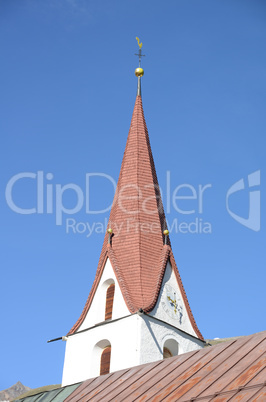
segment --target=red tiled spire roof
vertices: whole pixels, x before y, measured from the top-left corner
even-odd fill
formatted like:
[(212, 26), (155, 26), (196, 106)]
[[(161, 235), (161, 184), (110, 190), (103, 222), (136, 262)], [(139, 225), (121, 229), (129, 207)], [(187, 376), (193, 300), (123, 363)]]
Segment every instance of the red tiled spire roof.
[(143, 111), (141, 95), (137, 95), (130, 128), (116, 191), (110, 215), (108, 227), (113, 229), (110, 245), (108, 241), (109, 233), (106, 233), (94, 283), (81, 316), (68, 334), (76, 332), (82, 323), (88, 311), (92, 301), (105, 265), (106, 259), (110, 259), (128, 309), (133, 313), (141, 309), (149, 313), (154, 307), (158, 298), (163, 277), (168, 260), (169, 260), (174, 271), (193, 327), (198, 337), (203, 339), (198, 329), (189, 306), (188, 302), (173, 255), (169, 239), (168, 244), (164, 246), (164, 237), (163, 232), (167, 227), (161, 198), (147, 129)]

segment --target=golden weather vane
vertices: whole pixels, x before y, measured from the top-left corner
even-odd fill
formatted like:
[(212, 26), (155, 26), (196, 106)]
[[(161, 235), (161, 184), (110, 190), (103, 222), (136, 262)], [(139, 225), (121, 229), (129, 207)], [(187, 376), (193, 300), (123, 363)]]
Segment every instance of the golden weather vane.
[(139, 58), (139, 69), (141, 65), (141, 57), (145, 56), (146, 55), (142, 54), (142, 50), (141, 50), (143, 43), (140, 43), (140, 41), (138, 37), (136, 37), (137, 43), (138, 41), (139, 50), (138, 54), (134, 54), (137, 55)]
[(140, 42), (138, 37), (136, 37), (136, 39), (138, 42), (139, 48), (141, 49), (143, 44), (141, 43)]

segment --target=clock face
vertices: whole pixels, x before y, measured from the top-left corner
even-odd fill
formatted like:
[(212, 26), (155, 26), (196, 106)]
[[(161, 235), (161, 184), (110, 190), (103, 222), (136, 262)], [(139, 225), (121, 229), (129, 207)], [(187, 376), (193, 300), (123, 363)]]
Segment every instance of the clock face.
[(165, 312), (172, 318), (178, 320), (180, 324), (182, 324), (183, 318), (183, 307), (181, 299), (177, 296), (177, 293), (175, 289), (170, 286), (170, 285), (166, 284), (165, 287), (163, 294), (162, 306), (163, 306)]

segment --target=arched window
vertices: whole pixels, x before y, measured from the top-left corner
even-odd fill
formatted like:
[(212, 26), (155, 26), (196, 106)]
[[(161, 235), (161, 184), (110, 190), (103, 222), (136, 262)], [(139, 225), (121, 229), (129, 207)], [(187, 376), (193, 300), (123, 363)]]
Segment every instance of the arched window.
[(109, 339), (103, 339), (99, 341), (98, 341), (93, 348), (90, 361), (90, 374), (88, 374), (92, 377), (96, 377), (100, 375), (106, 374), (110, 372), (111, 356), (111, 343)]
[(108, 374), (110, 371), (110, 367), (111, 351), (111, 347), (109, 344), (108, 346), (104, 348), (101, 355), (100, 368), (100, 375)]
[(165, 359), (174, 356), (178, 355), (179, 351), (179, 346), (178, 342), (174, 339), (167, 339), (164, 344), (163, 347), (163, 358)]
[(106, 294), (106, 298), (105, 315), (105, 320), (111, 319), (112, 317), (113, 304), (115, 288), (115, 284), (113, 282), (107, 289)]

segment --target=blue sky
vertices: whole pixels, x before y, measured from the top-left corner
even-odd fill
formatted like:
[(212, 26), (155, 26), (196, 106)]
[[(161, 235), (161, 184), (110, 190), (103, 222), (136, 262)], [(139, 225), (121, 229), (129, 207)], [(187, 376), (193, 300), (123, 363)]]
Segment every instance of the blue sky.
[[(80, 315), (91, 287), (102, 245), (103, 233), (80, 233), (67, 230), (67, 218), (101, 229), (109, 213), (87, 214), (84, 206), (75, 214), (62, 216), (62, 225), (56, 225), (56, 213), (47, 214), (44, 201), (44, 213), (24, 214), (13, 211), (5, 197), (6, 188), (14, 176), (26, 172), (32, 175), (43, 172), (45, 198), (48, 188), (54, 192), (53, 201), (55, 207), (55, 187), (75, 183), (85, 195), (86, 173), (105, 173), (117, 181), (135, 100), (137, 82), (133, 72), (138, 65), (136, 35), (143, 43), (145, 75), (142, 80), (143, 105), (157, 171), (165, 206), (170, 203), (167, 219), (172, 229), (171, 240), (176, 261), (197, 323), (205, 338), (226, 337), (251, 334), (265, 329), (265, 176), (266, 24), (266, 3), (262, 0), (210, 0), (140, 1), (28, 0), (13, 1), (1, 0), (0, 7), (1, 90), (0, 95), (1, 167), (1, 329), (0, 333), (1, 361), (0, 389), (5, 389), (19, 380), (30, 388), (61, 382), (64, 353), (64, 341), (47, 344), (47, 340), (65, 335)], [(96, 176), (89, 182), (90, 209), (106, 209), (112, 201), (113, 187), (106, 178)], [(37, 202), (36, 178), (17, 180), (13, 187), (12, 197), (13, 203), (23, 209), (35, 207)], [(178, 200), (179, 213), (170, 197), (179, 185), (179, 196), (192, 195), (192, 186), (198, 198), (199, 186), (210, 185), (203, 195), (203, 211), (199, 210), (198, 199)], [(232, 217), (226, 207), (226, 197), (231, 186), (243, 179), (244, 189), (231, 194), (228, 205), (229, 210), (236, 215)], [(64, 207), (73, 208), (77, 201), (73, 190), (64, 194)], [(202, 233), (195, 222), (211, 226), (211, 233)], [(248, 189), (248, 176), (254, 174), (249, 180), (257, 185)], [(246, 219), (250, 228), (241, 223), (238, 217)], [(181, 233), (193, 222), (191, 232)], [(167, 194), (167, 178), (170, 174), (170, 189)], [(261, 209), (257, 206), (260, 195)]]

